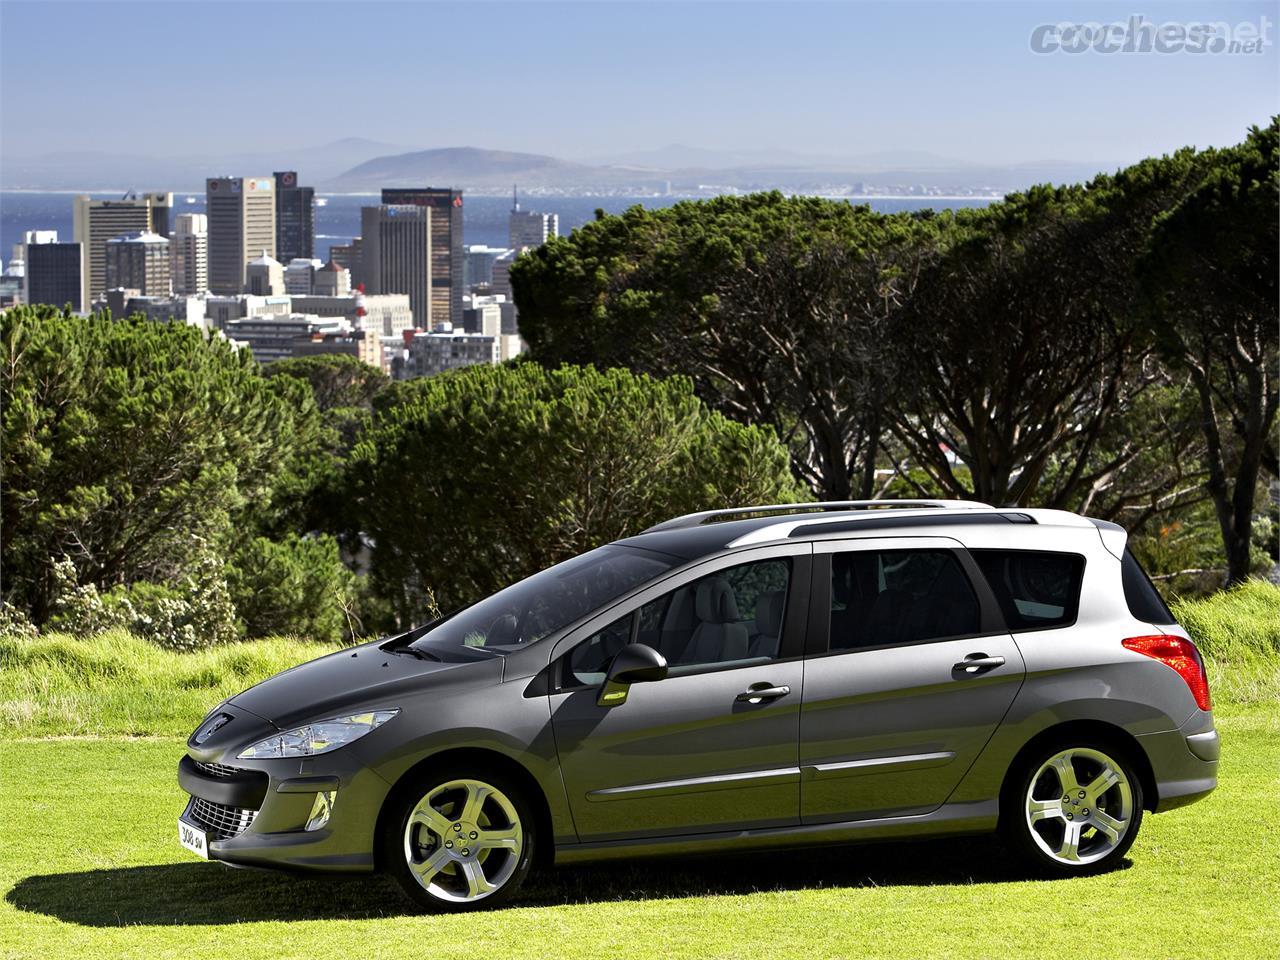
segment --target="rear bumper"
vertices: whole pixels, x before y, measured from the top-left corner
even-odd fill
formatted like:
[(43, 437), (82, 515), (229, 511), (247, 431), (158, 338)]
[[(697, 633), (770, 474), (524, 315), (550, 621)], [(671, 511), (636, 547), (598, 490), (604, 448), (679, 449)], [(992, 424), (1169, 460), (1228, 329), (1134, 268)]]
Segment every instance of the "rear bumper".
[[(374, 833), (378, 814), (390, 786), (373, 772), (358, 764), (302, 773), (303, 765), (297, 760), (258, 761), (253, 769), (240, 768), (240, 772), (213, 776), (200, 769), (188, 755), (179, 763), (179, 783), (190, 797), (181, 819), (207, 833), (208, 858), (233, 864), (282, 869), (307, 869), (362, 873), (374, 868)], [(308, 831), (320, 795), (331, 802), (327, 822)]]
[(1156, 784), (1157, 795), (1154, 810), (1158, 813), (1184, 806), (1203, 798), (1216, 787), (1220, 748), (1220, 741), (1209, 711), (1197, 711), (1177, 730), (1139, 736), (1138, 740), (1148, 757)]

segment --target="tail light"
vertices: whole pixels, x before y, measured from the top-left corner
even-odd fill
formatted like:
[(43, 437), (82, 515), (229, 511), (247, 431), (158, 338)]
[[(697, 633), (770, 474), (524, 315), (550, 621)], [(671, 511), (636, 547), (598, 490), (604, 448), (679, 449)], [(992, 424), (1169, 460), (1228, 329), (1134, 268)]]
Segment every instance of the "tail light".
[(1208, 711), (1211, 707), (1210, 695), (1207, 677), (1202, 659), (1195, 645), (1185, 638), (1173, 635), (1152, 635), (1128, 638), (1121, 641), (1124, 647), (1162, 662), (1178, 673), (1187, 684), (1201, 710)]

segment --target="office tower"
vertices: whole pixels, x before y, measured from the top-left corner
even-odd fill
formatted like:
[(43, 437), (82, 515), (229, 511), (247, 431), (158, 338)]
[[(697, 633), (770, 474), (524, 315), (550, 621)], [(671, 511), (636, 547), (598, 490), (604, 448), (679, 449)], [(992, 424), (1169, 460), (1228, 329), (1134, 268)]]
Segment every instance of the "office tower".
[(314, 188), (299, 186), (296, 171), (274, 172), (276, 219), (276, 243), (275, 256), (283, 263), (288, 263), (295, 259), (311, 259), (314, 255)]
[(509, 250), (496, 257), (491, 265), (490, 278), (490, 293), (494, 295), (500, 295), (505, 297), (509, 300), (513, 299), (509, 276), (509, 269), (519, 251)]
[(493, 280), (493, 264), (498, 257), (509, 252), (507, 249), (478, 244), (466, 246), (465, 261), (465, 284), (467, 292), (472, 292), (475, 287), (491, 285)]
[(274, 179), (265, 177), (231, 178), (209, 178), (206, 183), (208, 227), (208, 285), (213, 294), (238, 295), (245, 286), (247, 261), (265, 255), (274, 257), (276, 252)]
[(82, 301), (87, 309), (106, 289), (106, 245), (108, 241), (123, 234), (135, 232), (152, 232), (162, 236), (168, 236), (172, 206), (172, 193), (157, 193), (137, 195), (132, 193), (119, 200), (95, 200), (86, 195), (77, 196), (74, 207), (74, 240), (81, 245), (82, 262), (81, 267)]
[(440, 262), (432, 243), (432, 208), (426, 206), (385, 204), (362, 209), (362, 270), (366, 291), (372, 294), (408, 293), (416, 328), (427, 329), (450, 318), (450, 288), (439, 283)]
[(169, 240), (157, 234), (149, 232), (136, 232), (110, 239), (106, 245), (106, 284), (108, 290), (122, 288), (136, 290), (143, 296), (156, 297), (171, 296)]
[(208, 220), (205, 214), (180, 214), (176, 219), (174, 232), (170, 241), (171, 279), (174, 293), (178, 295), (194, 296), (202, 294), (208, 290)]
[(77, 243), (46, 242), (42, 243), (28, 243), (25, 255), (24, 302), (31, 304), (46, 304), (61, 308), (69, 304), (74, 312), (84, 312), (81, 270), (82, 258), (81, 245)]
[(282, 264), (264, 251), (261, 256), (250, 261), (246, 266), (245, 293), (255, 296), (278, 296), (286, 294), (284, 269)]
[(511, 248), (518, 252), (526, 248), (540, 246), (550, 238), (558, 236), (558, 215), (521, 210), (518, 196), (513, 187), (513, 206), (509, 216), (509, 239)]
[[(458, 326), (462, 324), (462, 298), (465, 288), (463, 244), (463, 200), (461, 191), (444, 188), (383, 188), (381, 199), (383, 205), (411, 205), (427, 210), (429, 274), (428, 286), (431, 304), (428, 312), (434, 322), (448, 320)], [(369, 277), (363, 275), (356, 280), (369, 284)], [(369, 292), (408, 292), (400, 289)], [(369, 241), (367, 232), (362, 236), (366, 245)]]
[(363, 254), (363, 242), (361, 237), (354, 237), (350, 244), (336, 244), (331, 246), (329, 252), (330, 262), (348, 270), (350, 282), (353, 287), (363, 282), (362, 274)]

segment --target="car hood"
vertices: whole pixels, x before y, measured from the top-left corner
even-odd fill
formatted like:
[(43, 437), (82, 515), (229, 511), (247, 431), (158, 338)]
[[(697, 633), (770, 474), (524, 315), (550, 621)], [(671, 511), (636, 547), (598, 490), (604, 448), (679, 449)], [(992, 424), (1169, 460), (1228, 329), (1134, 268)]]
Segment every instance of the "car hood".
[(471, 681), (498, 683), (502, 677), (502, 659), (457, 663), (427, 661), (402, 653), (390, 653), (381, 649), (378, 642), (340, 651), (308, 662), (276, 675), (233, 697), (228, 704), (266, 719), (282, 730), (308, 722), (352, 712), (402, 706), (400, 700), (426, 688), (446, 683)]

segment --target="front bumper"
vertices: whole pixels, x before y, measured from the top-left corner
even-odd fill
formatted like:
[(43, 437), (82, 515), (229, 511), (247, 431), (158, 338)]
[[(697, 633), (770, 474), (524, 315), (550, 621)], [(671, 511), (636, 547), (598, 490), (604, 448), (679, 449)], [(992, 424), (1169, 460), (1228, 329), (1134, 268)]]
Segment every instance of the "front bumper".
[[(283, 759), (260, 761), (212, 761), (188, 755), (179, 762), (178, 780), (190, 797), (181, 819), (206, 832), (209, 858), (235, 864), (280, 868), (300, 868), (333, 871), (368, 871), (374, 868), (375, 825), (390, 786), (355, 756), (344, 757), (337, 753), (317, 758)], [(332, 801), (327, 822), (313, 829), (307, 829), (322, 794)]]

